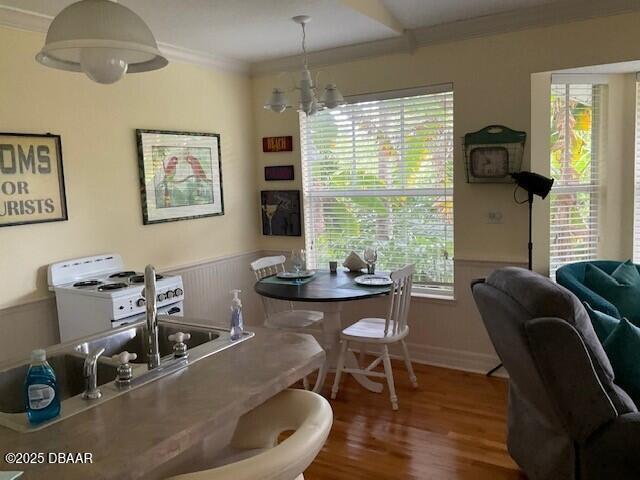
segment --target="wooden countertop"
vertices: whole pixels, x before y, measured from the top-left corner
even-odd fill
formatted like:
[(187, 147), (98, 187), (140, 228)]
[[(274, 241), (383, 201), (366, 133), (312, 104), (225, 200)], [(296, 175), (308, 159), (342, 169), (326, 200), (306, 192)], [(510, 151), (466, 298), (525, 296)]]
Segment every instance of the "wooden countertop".
[[(42, 430), (30, 433), (19, 433), (0, 426), (0, 451), (3, 457), (0, 471), (25, 470), (24, 479), (128, 479), (139, 478), (194, 446), (232, 419), (238, 418), (321, 366), (326, 354), (312, 336), (256, 328), (248, 328), (256, 333), (253, 338), (195, 363), (186, 368)], [(49, 452), (90, 452), (93, 456), (93, 464), (67, 464), (9, 465), (3, 460), (7, 452), (42, 452), (47, 456)]]

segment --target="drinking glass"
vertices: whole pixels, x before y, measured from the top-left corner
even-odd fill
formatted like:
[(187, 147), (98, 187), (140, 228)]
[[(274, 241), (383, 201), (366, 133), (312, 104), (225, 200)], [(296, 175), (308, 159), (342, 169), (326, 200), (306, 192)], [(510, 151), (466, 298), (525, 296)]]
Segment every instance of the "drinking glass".
[(367, 264), (367, 269), (369, 274), (375, 274), (375, 264), (377, 260), (377, 250), (373, 248), (367, 248), (364, 252), (364, 259)]
[[(305, 267), (306, 261), (305, 249), (299, 250), (293, 250), (291, 254), (291, 261), (294, 272), (299, 276)], [(295, 279), (299, 282), (301, 280), (298, 278)]]

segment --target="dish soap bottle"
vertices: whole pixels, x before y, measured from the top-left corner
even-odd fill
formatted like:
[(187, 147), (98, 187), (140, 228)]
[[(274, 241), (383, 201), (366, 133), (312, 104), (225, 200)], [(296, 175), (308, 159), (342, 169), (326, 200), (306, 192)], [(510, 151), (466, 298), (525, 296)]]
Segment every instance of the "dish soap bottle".
[(242, 291), (236, 289), (229, 292), (233, 294), (231, 309), (230, 334), (231, 341), (239, 340), (242, 337), (244, 325), (243, 319), (242, 308), (242, 304), (239, 295)]
[(55, 374), (53, 370), (46, 359), (46, 354), (45, 350), (38, 349), (33, 351), (31, 355), (31, 363), (25, 381), (25, 390), (26, 410), (28, 419), (31, 424), (35, 425), (51, 419), (59, 415), (60, 411), (60, 401), (58, 387)]

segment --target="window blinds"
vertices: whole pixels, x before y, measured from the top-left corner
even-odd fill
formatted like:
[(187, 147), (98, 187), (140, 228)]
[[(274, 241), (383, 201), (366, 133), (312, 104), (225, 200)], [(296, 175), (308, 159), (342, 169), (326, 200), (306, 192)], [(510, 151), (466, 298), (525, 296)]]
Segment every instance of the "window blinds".
[(598, 254), (599, 180), (599, 166), (602, 137), (602, 98), (607, 86), (585, 82), (579, 84), (567, 83), (551, 85), (551, 119), (550, 158), (551, 176), (556, 180), (550, 196), (550, 271), (553, 278), (558, 267), (568, 263), (596, 259)]
[(440, 288), (453, 286), (453, 93), (449, 84), (430, 93), (402, 92), (396, 98), (380, 97), (356, 101), (338, 109), (322, 111), (310, 117), (300, 116), (306, 244), (308, 261), (313, 268), (326, 267), (330, 260), (343, 260), (352, 249), (361, 253), (367, 246), (378, 248), (378, 271), (391, 271), (410, 263), (416, 263), (414, 283)]

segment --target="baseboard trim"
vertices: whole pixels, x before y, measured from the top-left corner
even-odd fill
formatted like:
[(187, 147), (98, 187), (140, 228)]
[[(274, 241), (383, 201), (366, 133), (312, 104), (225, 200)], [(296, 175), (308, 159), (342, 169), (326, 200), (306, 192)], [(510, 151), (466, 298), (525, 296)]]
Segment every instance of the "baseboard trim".
[[(417, 363), (475, 373), (485, 374), (500, 363), (499, 358), (495, 355), (443, 348), (433, 346), (407, 343), (412, 361)], [(507, 377), (504, 369), (499, 370), (494, 376)], [(393, 354), (393, 358), (402, 358), (401, 356)]]

